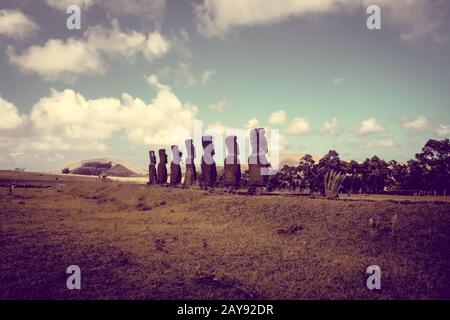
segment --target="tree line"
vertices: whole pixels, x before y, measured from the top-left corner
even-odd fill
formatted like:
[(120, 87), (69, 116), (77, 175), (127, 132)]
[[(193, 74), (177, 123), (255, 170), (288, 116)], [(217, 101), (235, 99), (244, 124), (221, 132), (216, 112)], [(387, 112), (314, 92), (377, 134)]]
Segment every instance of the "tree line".
[(270, 178), (270, 189), (281, 189), (314, 193), (324, 193), (324, 176), (333, 170), (347, 175), (342, 185), (341, 192), (348, 193), (380, 193), (415, 194), (431, 194), (446, 195), (450, 190), (450, 144), (449, 139), (439, 141), (430, 139), (415, 157), (405, 163), (401, 163), (394, 160), (386, 161), (375, 155), (361, 163), (354, 161), (344, 161), (340, 159), (338, 152), (331, 150), (317, 162), (308, 154), (304, 155), (297, 166), (290, 166), (286, 165)]

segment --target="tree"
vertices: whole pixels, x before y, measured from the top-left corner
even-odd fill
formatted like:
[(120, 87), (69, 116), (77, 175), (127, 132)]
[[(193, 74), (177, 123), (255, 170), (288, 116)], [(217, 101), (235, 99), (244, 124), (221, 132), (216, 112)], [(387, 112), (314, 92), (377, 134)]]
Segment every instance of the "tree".
[(388, 178), (389, 182), (389, 186), (393, 189), (397, 189), (397, 190), (405, 188), (406, 177), (408, 173), (408, 166), (404, 164), (399, 163), (395, 160), (391, 160), (388, 164), (388, 172), (389, 176)]
[(341, 160), (340, 162), (339, 154), (334, 150), (330, 150), (325, 156), (320, 159), (318, 164), (315, 170), (315, 176), (311, 185), (313, 191), (320, 191), (323, 195), (325, 191), (323, 183), (325, 174), (333, 170), (340, 173)]
[(316, 168), (315, 161), (311, 155), (310, 154), (306, 154), (300, 159), (298, 167), (297, 165), (297, 170), (300, 175), (301, 178), (299, 187), (302, 189), (307, 189), (311, 190), (312, 188), (313, 181), (316, 174)]
[(62, 171), (63, 174), (69, 174), (70, 172), (69, 168), (64, 168)]
[(447, 139), (441, 141), (429, 139), (423, 148), (421, 153), (416, 154), (416, 159), (423, 172), (423, 181), (428, 190), (436, 190), (436, 191), (442, 194), (446, 191), (450, 190), (450, 141)]
[(422, 166), (419, 161), (415, 160), (409, 160), (407, 163), (407, 173), (405, 177), (404, 184), (405, 189), (414, 190), (421, 190), (426, 189), (425, 185), (424, 174), (424, 170)]
[(356, 193), (360, 191), (362, 187), (362, 181), (361, 166), (356, 160), (352, 160), (349, 162), (341, 161), (341, 169), (347, 176), (342, 185), (342, 191), (349, 193)]
[(389, 183), (388, 166), (386, 162), (377, 156), (373, 156), (371, 159), (367, 159), (363, 162), (362, 166), (363, 170), (362, 177), (364, 187), (366, 192), (373, 193), (381, 193), (388, 184)]

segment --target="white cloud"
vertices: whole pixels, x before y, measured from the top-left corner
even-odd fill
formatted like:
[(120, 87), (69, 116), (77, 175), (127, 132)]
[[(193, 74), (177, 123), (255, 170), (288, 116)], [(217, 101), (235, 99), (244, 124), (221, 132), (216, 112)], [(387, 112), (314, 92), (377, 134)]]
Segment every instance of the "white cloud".
[(169, 86), (165, 85), (160, 83), (158, 78), (156, 75), (152, 74), (153, 75), (149, 75), (146, 79), (147, 83), (151, 86), (156, 88), (159, 90), (171, 90)]
[[(2, 137), (0, 150), (13, 152), (54, 151), (108, 151), (108, 140), (118, 135), (122, 136), (132, 145), (165, 145), (182, 143), (186, 137), (190, 135), (199, 108), (187, 103), (182, 103), (169, 87), (159, 83), (156, 77), (149, 75), (148, 82), (154, 86), (157, 91), (155, 98), (149, 103), (125, 93), (122, 94), (121, 99), (107, 98), (87, 99), (81, 94), (69, 89), (62, 91), (52, 89), (50, 95), (42, 98), (33, 106), (28, 116), (29, 120), (22, 134), (17, 134), (13, 137)], [(21, 122), (16, 110), (12, 105), (2, 100), (0, 107), (1, 125), (5, 123), (3, 119), (12, 119), (18, 126)], [(8, 121), (9, 125), (14, 122)]]
[(251, 129), (256, 128), (260, 126), (259, 121), (255, 118), (253, 118), (249, 120), (245, 126), (247, 129)]
[(141, 51), (145, 48), (146, 36), (142, 33), (136, 31), (126, 32), (122, 31), (117, 20), (113, 20), (111, 29), (104, 28), (100, 25), (88, 28), (88, 29), (84, 34), (84, 38), (83, 42), (90, 51), (98, 54), (103, 53), (106, 55), (113, 57), (122, 57), (129, 58), (135, 56), (137, 52)]
[(209, 124), (206, 129), (206, 132), (211, 133), (215, 133), (223, 135), (225, 134), (227, 130), (231, 130), (232, 129), (228, 128), (220, 122), (215, 122), (210, 124)]
[[(338, 13), (347, 14), (357, 9), (365, 12), (364, 8), (373, 3), (372, 0), (291, 0), (282, 1), (260, 0), (203, 0), (202, 4), (194, 4), (195, 21), (199, 32), (208, 37), (222, 37), (228, 33), (234, 28), (245, 26), (267, 25), (297, 17), (317, 16)], [(450, 11), (447, 1), (437, 0), (377, 0), (377, 4), (382, 7), (383, 19), (383, 24), (391, 25), (399, 29), (402, 39), (406, 41), (415, 41), (429, 38), (434, 41), (439, 42), (448, 37), (449, 26), (448, 15)]]
[(156, 31), (147, 36), (140, 32), (134, 31), (125, 32), (121, 30), (117, 20), (112, 20), (112, 29), (106, 29), (100, 26), (90, 27), (84, 34), (82, 39), (70, 38), (66, 40), (50, 39), (42, 46), (31, 46), (19, 55), (12, 47), (8, 47), (7, 52), (10, 62), (25, 72), (38, 74), (48, 81), (60, 80), (71, 81), (81, 75), (105, 74), (107, 67), (106, 58), (114, 59), (121, 58), (133, 58), (140, 52), (149, 60), (159, 58), (170, 50), (170, 43), (166, 40)]
[(0, 10), (0, 34), (12, 38), (21, 39), (33, 34), (39, 29), (37, 25), (33, 21), (20, 11), (14, 10)]
[(105, 72), (104, 62), (100, 55), (95, 51), (91, 51), (85, 42), (77, 40), (71, 38), (66, 41), (51, 39), (43, 46), (33, 46), (24, 51), (23, 53), (18, 55), (12, 47), (8, 47), (7, 52), (10, 63), (16, 65), (23, 71), (27, 73), (35, 73), (47, 80), (51, 81), (59, 79), (72, 81), (75, 77), (84, 74), (101, 74)]
[(292, 17), (299, 16), (310, 13), (314, 14), (321, 13), (325, 13), (332, 10), (338, 10), (343, 3), (349, 4), (353, 1), (335, 0), (324, 0), (320, 1), (314, 0), (297, 0), (281, 1), (259, 0), (240, 1), (238, 0), (205, 0), (200, 4), (194, 4), (194, 13), (196, 18), (196, 22), (199, 32), (208, 37), (222, 36), (230, 31), (233, 27), (259, 25), (267, 24), (286, 20)]
[(312, 130), (311, 125), (310, 127), (310, 122), (305, 119), (300, 117), (296, 117), (290, 122), (284, 130), (285, 134), (295, 135), (299, 135), (311, 132)]
[(0, 130), (4, 130), (13, 129), (19, 126), (23, 123), (23, 119), (21, 115), (19, 115), (18, 111), (16, 107), (16, 106), (2, 98), (0, 94)]
[(147, 40), (146, 41), (144, 49), (144, 55), (150, 60), (157, 58), (158, 58), (164, 55), (168, 52), (170, 48), (170, 43), (158, 32), (160, 31), (155, 31), (150, 34), (149, 35)]
[(359, 134), (364, 135), (368, 135), (376, 133), (384, 132), (387, 130), (386, 129), (383, 125), (379, 124), (375, 118), (369, 118), (369, 119), (362, 121), (361, 126), (356, 130)]
[(326, 133), (327, 133), (334, 136), (338, 135), (340, 130), (340, 126), (339, 122), (337, 118), (333, 118), (333, 119), (324, 123), (321, 129), (321, 132)]
[(212, 103), (209, 107), (214, 110), (218, 112), (222, 112), (223, 111), (227, 108), (229, 107), (229, 103), (225, 101), (220, 101), (220, 102), (213, 104)]
[(413, 120), (403, 120), (402, 123), (403, 127), (407, 129), (412, 130), (418, 131), (423, 130), (427, 128), (429, 124), (427, 118), (424, 116), (420, 116)]
[(441, 137), (446, 137), (450, 136), (450, 125), (442, 124), (440, 124), (436, 131), (437, 135)]
[(269, 125), (278, 125), (283, 124), (286, 120), (286, 115), (285, 111), (281, 110), (279, 110), (270, 114), (268, 122)]

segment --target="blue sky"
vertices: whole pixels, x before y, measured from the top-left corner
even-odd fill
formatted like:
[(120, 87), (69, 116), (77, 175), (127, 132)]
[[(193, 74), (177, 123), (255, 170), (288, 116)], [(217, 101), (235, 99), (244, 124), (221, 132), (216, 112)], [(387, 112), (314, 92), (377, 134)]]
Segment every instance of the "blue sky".
[[(244, 1), (216, 0), (180, 1), (148, 0), (129, 0), (15, 1), (5, 0), (0, 6), (0, 168), (12, 168), (18, 166), (36, 170), (52, 170), (74, 160), (110, 156), (141, 164), (147, 164), (147, 150), (181, 143), (190, 135), (195, 121), (202, 121), (204, 128), (213, 127), (222, 132), (228, 128), (248, 129), (259, 126), (280, 130), (282, 153), (323, 155), (330, 149), (336, 149), (344, 159), (362, 160), (376, 154), (387, 160), (394, 159), (404, 161), (413, 157), (429, 138), (444, 139), (450, 136), (449, 98), (450, 68), (450, 3), (439, 0), (392, 1), (338, 0)], [(81, 30), (66, 29), (66, 6), (77, 3), (81, 9)], [(382, 30), (368, 30), (366, 7), (375, 3), (381, 7)]]

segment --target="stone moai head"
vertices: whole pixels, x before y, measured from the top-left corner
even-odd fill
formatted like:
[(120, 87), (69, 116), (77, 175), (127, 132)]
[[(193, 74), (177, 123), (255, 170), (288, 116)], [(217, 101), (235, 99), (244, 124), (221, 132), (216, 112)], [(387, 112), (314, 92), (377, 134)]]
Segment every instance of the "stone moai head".
[(252, 149), (252, 154), (268, 153), (268, 147), (267, 140), (265, 136), (265, 132), (264, 128), (255, 128), (257, 129), (252, 129), (250, 133), (250, 141)]
[(167, 164), (167, 155), (165, 149), (159, 149), (159, 155), (160, 163), (165, 164)]
[(152, 164), (156, 164), (156, 158), (155, 151), (151, 150), (149, 152), (150, 163)]
[(186, 164), (190, 164), (194, 163), (194, 160), (196, 156), (195, 149), (195, 147), (192, 139), (187, 139), (186, 141), (185, 139), (185, 144), (187, 152), (187, 155)]
[(235, 156), (239, 155), (239, 147), (237, 141), (237, 136), (228, 136), (225, 138), (225, 142), (227, 149), (228, 155), (232, 156), (237, 155)]
[(182, 159), (182, 154), (184, 154), (180, 151), (178, 146), (177, 145), (173, 145), (171, 146), (172, 156), (172, 162), (176, 164), (180, 164)]
[(206, 164), (212, 164), (215, 162), (214, 161), (213, 157), (215, 153), (214, 149), (214, 145), (212, 139), (213, 139), (212, 136), (203, 136), (202, 139), (202, 145), (204, 153), (203, 158)]

